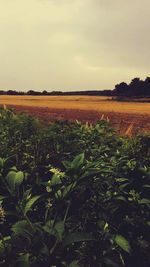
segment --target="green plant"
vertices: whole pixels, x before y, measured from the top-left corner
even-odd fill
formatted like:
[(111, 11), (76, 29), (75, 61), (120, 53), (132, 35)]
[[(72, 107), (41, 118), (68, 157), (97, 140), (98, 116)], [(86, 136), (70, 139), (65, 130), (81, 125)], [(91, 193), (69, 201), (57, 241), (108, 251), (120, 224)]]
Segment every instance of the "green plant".
[(150, 178), (150, 149), (149, 134), (128, 139), (118, 136), (106, 121), (100, 121), (94, 126), (88, 124), (84, 125), (80, 123), (58, 122), (48, 125), (42, 123), (35, 119), (23, 114), (17, 116), (12, 110), (0, 109), (0, 115), (0, 232), (0, 266), (24, 266), (29, 267), (68, 266), (73, 267), (78, 266), (119, 267), (127, 266), (146, 267), (150, 265), (149, 251), (150, 247), (148, 234), (150, 224), (149, 209), (150, 205), (149, 194), (150, 186), (149, 182)]

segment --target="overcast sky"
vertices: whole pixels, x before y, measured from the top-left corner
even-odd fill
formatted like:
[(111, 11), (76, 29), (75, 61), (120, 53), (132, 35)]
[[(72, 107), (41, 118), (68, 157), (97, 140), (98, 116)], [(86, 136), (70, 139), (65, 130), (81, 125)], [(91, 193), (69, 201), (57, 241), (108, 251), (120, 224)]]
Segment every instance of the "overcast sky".
[(139, 77), (144, 78), (150, 74), (150, 0), (0, 0), (0, 89), (14, 89), (27, 90), (31, 89), (44, 90), (73, 90), (96, 89), (105, 89), (114, 88), (115, 84), (123, 81), (128, 82), (135, 77)]

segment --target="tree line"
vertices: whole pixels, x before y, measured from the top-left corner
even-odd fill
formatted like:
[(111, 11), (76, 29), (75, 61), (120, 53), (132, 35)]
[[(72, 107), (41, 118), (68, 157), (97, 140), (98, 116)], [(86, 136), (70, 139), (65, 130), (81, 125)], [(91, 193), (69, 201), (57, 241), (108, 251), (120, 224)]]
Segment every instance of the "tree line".
[(40, 91), (30, 90), (26, 92), (19, 91), (13, 90), (7, 90), (9, 91), (4, 90), (0, 90), (0, 95), (28, 95), (41, 96), (39, 95), (46, 96), (55, 96), (60, 95), (64, 96), (69, 95), (82, 95), (105, 96), (109, 96), (113, 95), (112, 92), (112, 90), (95, 90), (77, 91), (70, 91), (66, 92), (60, 91), (52, 91), (50, 92), (45, 90), (41, 92)]
[(76, 91), (70, 91), (66, 92), (60, 91), (52, 91), (50, 92), (46, 90), (44, 90), (41, 92), (34, 90), (30, 90), (26, 92), (13, 90), (0, 90), (0, 95), (34, 95), (36, 96), (41, 95), (50, 96), (65, 95), (63, 96), (70, 95), (81, 95), (100, 96), (112, 96), (131, 97), (150, 97), (150, 77), (148, 77), (144, 80), (139, 79), (141, 78), (136, 78), (132, 79), (130, 83), (128, 84), (124, 82), (115, 85), (115, 88), (111, 90), (96, 90)]
[(113, 94), (117, 96), (134, 97), (150, 97), (150, 77), (148, 77), (144, 80), (139, 79), (141, 78), (136, 78), (132, 79), (130, 83), (128, 84), (124, 82), (122, 82), (119, 84), (115, 85), (115, 89), (113, 90)]

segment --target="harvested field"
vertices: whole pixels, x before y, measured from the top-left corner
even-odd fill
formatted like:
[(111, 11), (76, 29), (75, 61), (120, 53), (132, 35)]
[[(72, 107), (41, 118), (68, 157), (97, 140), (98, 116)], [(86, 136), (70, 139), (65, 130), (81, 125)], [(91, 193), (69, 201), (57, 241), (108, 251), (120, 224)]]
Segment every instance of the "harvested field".
[(149, 103), (127, 102), (121, 102), (113, 100), (112, 99), (111, 97), (93, 96), (0, 96), (0, 104), (4, 104), (9, 105), (13, 104), (14, 105), (38, 107), (50, 108), (59, 109), (70, 109), (91, 110), (103, 112), (119, 112), (123, 113), (142, 114), (149, 114), (150, 116), (150, 105)]
[(112, 101), (110, 97), (72, 96), (0, 96), (0, 104), (8, 106), (15, 108), (17, 112), (25, 112), (34, 116), (36, 116), (47, 121), (62, 120), (78, 120), (84, 122), (89, 121), (87, 122), (93, 123), (102, 118), (109, 120), (114, 127), (124, 134), (130, 135), (136, 133), (140, 131), (146, 131), (150, 130), (150, 104), (148, 103), (122, 102)]

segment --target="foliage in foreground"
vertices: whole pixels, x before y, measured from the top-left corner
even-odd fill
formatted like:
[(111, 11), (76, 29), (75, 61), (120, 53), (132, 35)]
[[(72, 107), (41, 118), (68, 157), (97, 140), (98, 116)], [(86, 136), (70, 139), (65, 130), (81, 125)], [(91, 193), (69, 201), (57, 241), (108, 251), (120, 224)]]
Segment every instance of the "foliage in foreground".
[(11, 110), (1, 109), (0, 114), (0, 266), (46, 267), (53, 266), (59, 267), (64, 266), (74, 267), (81, 266), (93, 267), (97, 266), (104, 267), (117, 267), (128, 266), (145, 267), (150, 266), (149, 246), (149, 231), (150, 223), (149, 212), (150, 202), (148, 198), (150, 187), (150, 136), (146, 135), (129, 139), (118, 136), (105, 121), (99, 121), (95, 126), (85, 125), (78, 123), (59, 122), (49, 125), (42, 125), (38, 120), (25, 115), (15, 115)]

